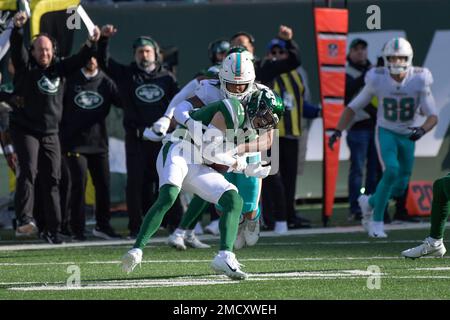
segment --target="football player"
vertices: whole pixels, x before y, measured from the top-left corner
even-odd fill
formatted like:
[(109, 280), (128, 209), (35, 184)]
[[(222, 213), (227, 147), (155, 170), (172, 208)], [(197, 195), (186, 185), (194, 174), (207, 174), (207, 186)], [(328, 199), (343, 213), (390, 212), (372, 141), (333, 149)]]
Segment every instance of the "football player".
[[(409, 42), (403, 38), (393, 38), (384, 45), (383, 52), (385, 66), (374, 68), (368, 71), (365, 78), (365, 86), (361, 91), (348, 105), (345, 109), (335, 130), (329, 140), (329, 147), (333, 149), (333, 144), (341, 137), (341, 133), (347, 126), (354, 116), (355, 111), (367, 105), (371, 100), (373, 96), (377, 96), (379, 103), (377, 114), (376, 145), (383, 171), (382, 177), (373, 195), (362, 195), (357, 199), (363, 214), (362, 224), (368, 232), (369, 237), (385, 238), (383, 217), (388, 201), (392, 196), (400, 197), (406, 188), (413, 168), (415, 143), (419, 139), (437, 124), (437, 113), (433, 96), (430, 88), (433, 81), (432, 74), (428, 69), (412, 66), (413, 50)], [(427, 118), (421, 126), (413, 127), (419, 106)]]
[[(268, 94), (272, 94), (270, 89), (265, 86), (254, 83), (255, 77), (253, 62), (253, 55), (243, 48), (232, 48), (224, 61), (220, 70), (218, 80), (213, 79), (201, 81), (199, 86), (195, 92), (195, 96), (179, 104), (174, 111), (174, 116), (178, 123), (184, 124), (193, 131), (193, 122), (189, 115), (190, 110), (208, 103), (231, 97), (237, 98), (245, 107), (252, 92), (263, 90)], [(240, 194), (244, 200), (244, 205), (237, 238), (234, 248), (239, 249), (246, 245), (251, 246), (256, 244), (259, 238), (259, 201), (262, 177), (247, 177), (240, 173), (229, 172), (225, 174), (226, 179), (237, 186)], [(185, 221), (191, 221), (192, 216), (198, 217), (193, 221), (197, 222), (207, 205), (201, 200), (194, 197), (178, 228), (169, 238), (168, 244), (182, 250), (186, 250), (186, 244), (195, 248), (202, 248), (207, 247), (199, 242), (192, 231), (195, 225), (190, 225)], [(263, 151), (269, 149), (272, 143), (272, 130), (268, 130), (259, 137), (251, 137), (251, 142), (237, 146), (240, 154), (251, 151), (255, 153), (247, 159), (250, 163), (260, 161), (260, 155), (257, 151)], [(222, 209), (217, 206), (218, 211)]]
[(443, 242), (443, 237), (445, 229), (445, 225), (449, 214), (449, 209), (448, 205), (450, 200), (450, 172), (447, 175), (436, 180), (433, 184), (433, 196), (431, 212), (431, 225), (429, 237), (426, 238), (420, 246), (405, 250), (400, 254), (407, 258), (419, 258), (423, 256), (432, 256), (441, 257), (447, 252)]
[[(212, 262), (211, 267), (218, 273), (223, 273), (233, 279), (246, 279), (246, 274), (240, 269), (240, 265), (232, 251), (234, 242), (236, 238), (240, 214), (242, 210), (243, 202), (235, 185), (227, 181), (224, 176), (204, 163), (208, 162), (223, 165), (236, 172), (242, 172), (247, 176), (267, 175), (270, 167), (264, 167), (259, 163), (247, 163), (246, 156), (236, 156), (235, 139), (240, 140), (256, 129), (269, 129), (275, 127), (284, 111), (284, 107), (281, 98), (275, 95), (270, 91), (261, 90), (253, 93), (246, 110), (242, 105), (239, 100), (233, 97), (221, 100), (203, 107), (192, 112), (189, 119), (197, 129), (193, 130), (177, 130), (172, 133), (170, 140), (165, 142), (158, 156), (157, 165), (160, 186), (158, 198), (149, 210), (146, 215), (133, 248), (122, 257), (122, 267), (124, 271), (131, 272), (142, 260), (142, 250), (151, 237), (158, 229), (165, 214), (173, 204), (181, 189), (194, 193), (206, 202), (210, 202), (221, 206), (222, 215), (220, 219), (220, 250)], [(192, 133), (199, 129), (206, 128), (201, 142)], [(223, 150), (224, 143), (233, 147)]]

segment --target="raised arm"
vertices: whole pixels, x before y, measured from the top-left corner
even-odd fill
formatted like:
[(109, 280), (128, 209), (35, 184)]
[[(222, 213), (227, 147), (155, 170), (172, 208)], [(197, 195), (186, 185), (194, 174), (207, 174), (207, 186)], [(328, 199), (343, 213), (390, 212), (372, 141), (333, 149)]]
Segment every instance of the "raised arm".
[(10, 48), (12, 61), (15, 69), (19, 72), (26, 67), (29, 61), (29, 57), (28, 52), (25, 47), (24, 44), (23, 26), (24, 26), (28, 18), (25, 12), (17, 12), (13, 18), (14, 27), (11, 34), (10, 41), (11, 46)]
[(56, 71), (62, 76), (68, 76), (72, 74), (80, 69), (86, 65), (90, 58), (96, 54), (97, 47), (97, 43), (100, 37), (100, 30), (97, 26), (94, 30), (93, 36), (89, 36), (86, 42), (83, 46), (78, 53), (68, 58), (62, 60), (55, 64)]
[(109, 42), (110, 38), (116, 34), (117, 30), (113, 25), (108, 24), (101, 28), (101, 35), (98, 43), (97, 58), (100, 68), (106, 73), (114, 80), (116, 81), (122, 77), (124, 70), (126, 66), (117, 62), (110, 57), (109, 48)]

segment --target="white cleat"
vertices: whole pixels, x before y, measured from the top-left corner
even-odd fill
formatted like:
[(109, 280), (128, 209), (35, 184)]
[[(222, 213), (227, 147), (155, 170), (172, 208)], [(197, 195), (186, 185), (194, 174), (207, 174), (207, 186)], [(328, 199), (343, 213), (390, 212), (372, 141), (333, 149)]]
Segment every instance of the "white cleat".
[(184, 239), (185, 244), (193, 248), (199, 249), (203, 249), (210, 248), (211, 246), (207, 244), (202, 242), (197, 238), (195, 234), (192, 234), (188, 236)]
[(245, 236), (244, 233), (248, 219), (243, 219), (243, 221), (239, 224), (237, 237), (234, 244), (234, 248), (238, 250), (243, 248), (245, 246), (246, 242)]
[(368, 233), (369, 237), (374, 238), (386, 238), (388, 237), (386, 233), (384, 231), (384, 224), (385, 223), (381, 222), (370, 221), (369, 224)]
[(219, 225), (219, 220), (214, 220), (204, 228), (204, 232), (212, 234), (216, 236), (217, 236), (220, 234)]
[(182, 235), (176, 234), (174, 231), (169, 237), (167, 241), (168, 245), (177, 249), (178, 250), (185, 250), (187, 249), (184, 238)]
[(134, 248), (130, 250), (122, 257), (122, 270), (127, 273), (131, 273), (138, 264), (140, 265), (142, 261), (142, 250), (138, 248)]
[(402, 251), (401, 255), (405, 257), (405, 258), (409, 258), (413, 259), (418, 258), (425, 256), (433, 256), (442, 258), (446, 252), (446, 249), (442, 241), (438, 241), (431, 239), (433, 238), (427, 237), (422, 244), (416, 247), (412, 248)]
[(369, 222), (372, 221), (373, 213), (373, 209), (369, 203), (369, 200), (370, 196), (366, 195), (360, 195), (358, 198), (358, 203), (360, 207), (362, 212), (362, 216), (361, 223), (363, 227), (366, 231), (369, 231)]
[(255, 246), (258, 241), (260, 234), (260, 223), (259, 219), (255, 219), (257, 220), (247, 220), (247, 222), (244, 229), (244, 233), (245, 243), (249, 246)]
[(211, 264), (212, 269), (219, 274), (224, 274), (234, 280), (244, 280), (247, 278), (247, 274), (240, 270), (240, 267), (244, 267), (237, 260), (235, 257), (235, 254), (229, 251), (225, 251), (216, 255)]
[(279, 235), (286, 234), (288, 232), (288, 228), (287, 223), (286, 221), (276, 221), (275, 224), (274, 229), (274, 233), (279, 234)]

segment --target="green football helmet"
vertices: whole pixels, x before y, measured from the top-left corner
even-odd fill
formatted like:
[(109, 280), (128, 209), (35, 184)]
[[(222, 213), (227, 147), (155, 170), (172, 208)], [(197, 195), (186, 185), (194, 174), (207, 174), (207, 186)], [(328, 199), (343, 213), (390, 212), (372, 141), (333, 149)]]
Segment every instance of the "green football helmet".
[(252, 95), (248, 104), (247, 105), (246, 110), (249, 121), (253, 129), (273, 129), (277, 125), (284, 113), (285, 109), (282, 99), (275, 93), (271, 90), (267, 88), (263, 88), (255, 91)]

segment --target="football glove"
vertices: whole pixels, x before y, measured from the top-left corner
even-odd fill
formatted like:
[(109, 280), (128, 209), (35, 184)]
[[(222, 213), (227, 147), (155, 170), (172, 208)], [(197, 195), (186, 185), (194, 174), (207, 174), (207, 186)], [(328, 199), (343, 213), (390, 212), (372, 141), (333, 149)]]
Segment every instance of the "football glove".
[(155, 142), (159, 142), (162, 141), (165, 136), (165, 135), (155, 132), (155, 131), (152, 126), (151, 128), (150, 128), (146, 127), (142, 134), (142, 138), (143, 140), (147, 140)]
[(245, 172), (246, 169), (248, 165), (247, 162), (247, 156), (243, 155), (245, 156), (235, 156), (236, 160), (236, 165), (228, 169), (228, 172), (232, 172), (239, 173)]
[(251, 163), (247, 165), (244, 172), (247, 178), (248, 177), (255, 177), (264, 179), (268, 176), (271, 170), (271, 166), (269, 165), (262, 165), (264, 164), (257, 162), (259, 163)]
[(165, 116), (163, 116), (154, 123), (152, 127), (154, 132), (161, 135), (165, 136), (170, 126), (171, 121), (172, 120)]
[(330, 137), (328, 143), (329, 148), (334, 151), (333, 146), (337, 141), (341, 137), (342, 133), (340, 130), (334, 129), (330, 129), (334, 132), (333, 133)]
[(409, 127), (410, 130), (412, 130), (412, 132), (409, 137), (410, 140), (415, 141), (419, 140), (426, 132), (425, 131), (422, 127)]

